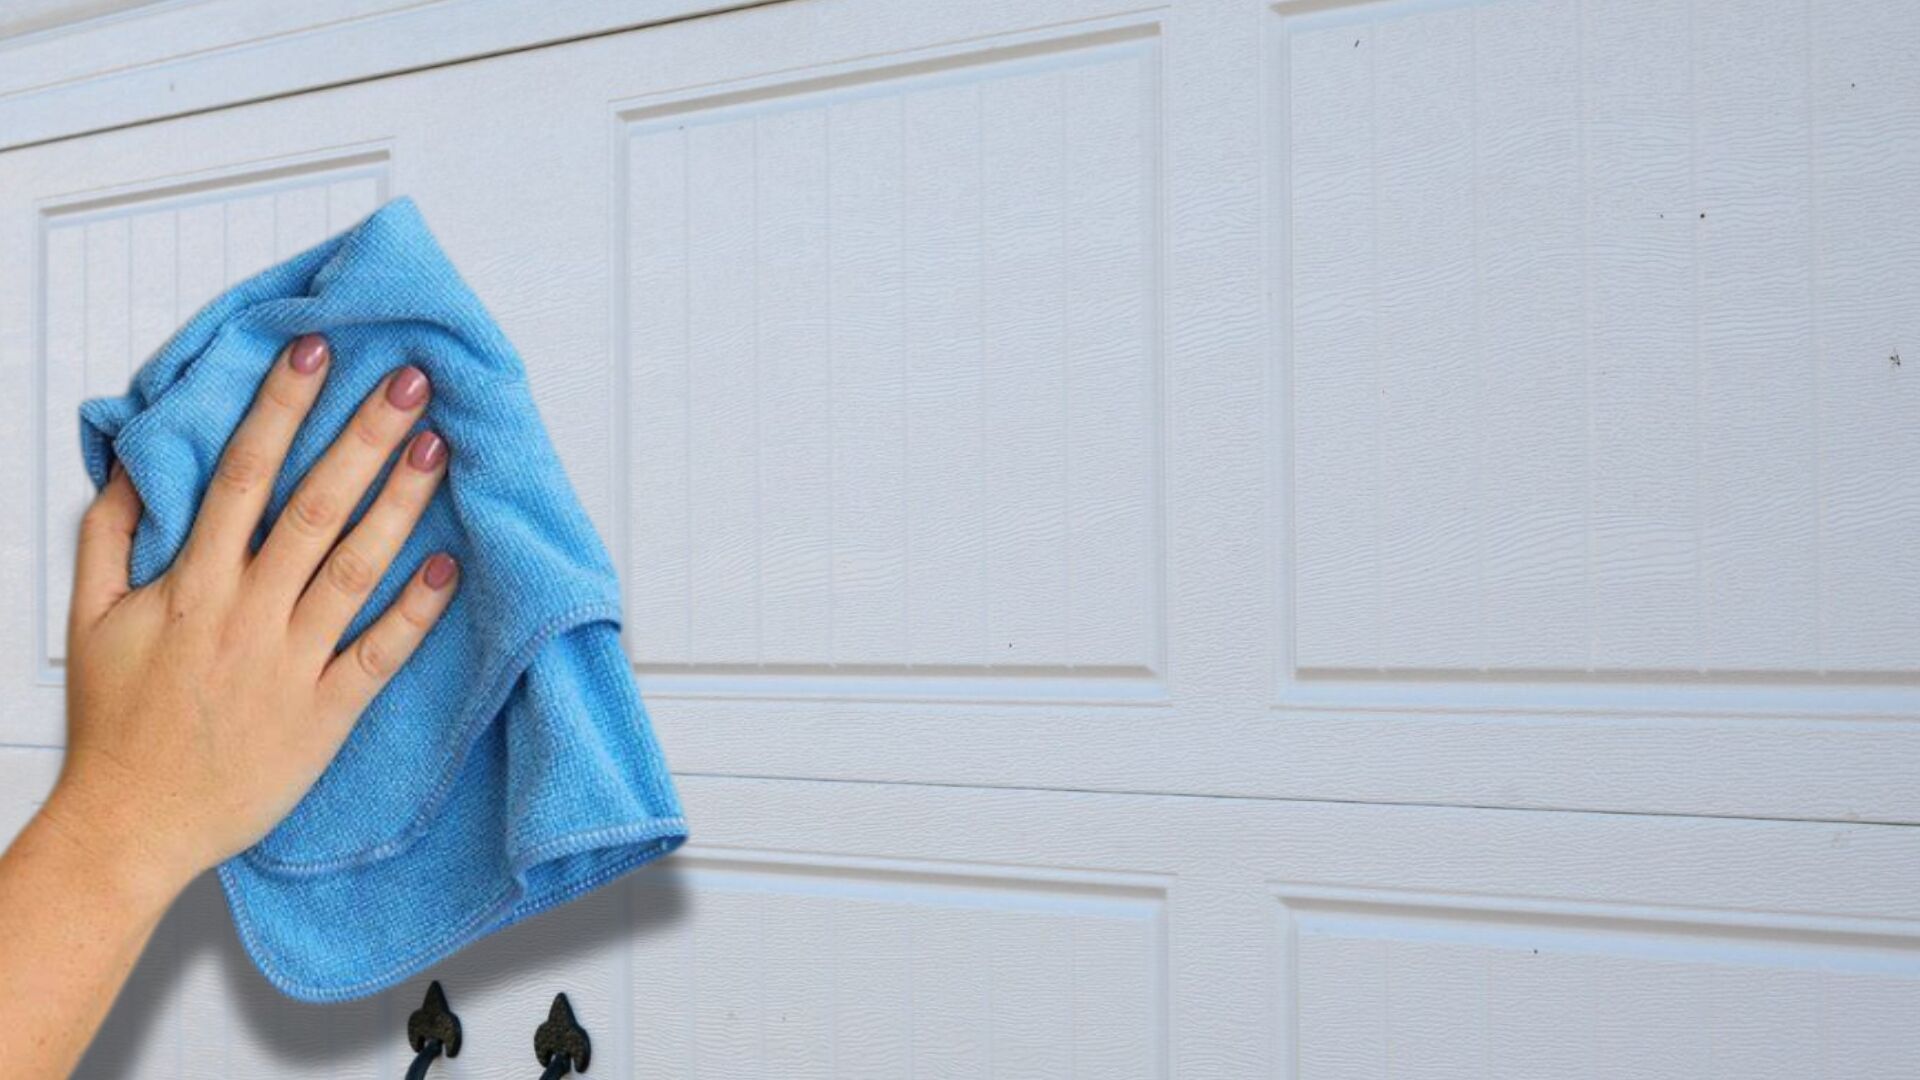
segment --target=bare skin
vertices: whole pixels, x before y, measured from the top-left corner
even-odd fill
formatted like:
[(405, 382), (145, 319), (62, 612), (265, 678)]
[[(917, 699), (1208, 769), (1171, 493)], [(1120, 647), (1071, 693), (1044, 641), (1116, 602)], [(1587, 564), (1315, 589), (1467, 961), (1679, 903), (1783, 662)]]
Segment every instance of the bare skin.
[[(0, 859), (0, 1059), (12, 1075), (61, 1076), (73, 1070), (165, 911), (194, 877), (260, 839), (291, 810), (331, 760), (361, 712), (417, 647), (453, 597), (458, 569), (445, 554), (428, 557), (387, 611), (342, 650), (335, 646), (405, 542), (446, 471), (447, 445), (431, 432), (399, 445), (427, 405), (425, 376), (410, 367), (388, 375), (305, 479), (256, 554), (249, 545), (292, 440), (317, 396), (330, 364), (324, 341), (308, 336), (281, 352), (228, 446), (184, 548), (164, 576), (136, 590), (128, 584), (128, 558), (141, 507), (135, 489), (119, 467), (82, 522), (68, 634), (68, 747), (61, 774), (45, 804)], [(403, 453), (367, 514), (342, 538), (344, 521), (396, 450)]]

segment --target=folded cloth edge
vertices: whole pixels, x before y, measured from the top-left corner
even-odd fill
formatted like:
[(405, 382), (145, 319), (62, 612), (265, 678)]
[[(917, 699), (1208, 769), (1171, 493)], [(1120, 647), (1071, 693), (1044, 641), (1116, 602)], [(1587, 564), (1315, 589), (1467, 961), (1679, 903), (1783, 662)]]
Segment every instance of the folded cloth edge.
[[(219, 864), (215, 871), (234, 918), (238, 938), (265, 978), (284, 995), (311, 1003), (333, 1003), (352, 999), (387, 988), (430, 967), (486, 935), (571, 900), (678, 849), (688, 838), (684, 817), (650, 819), (611, 829), (598, 829), (566, 837), (538, 848), (539, 858), (516, 862), (508, 885), (470, 919), (377, 974), (350, 984), (322, 986), (295, 980), (282, 969), (256, 927), (244, 901), (244, 886), (238, 879), (231, 860)], [(529, 868), (557, 857), (618, 844), (640, 845), (562, 891), (542, 896), (534, 903), (516, 907), (514, 901), (525, 893), (524, 878)]]
[(441, 773), (407, 824), (391, 838), (372, 847), (333, 859), (292, 861), (269, 856), (258, 846), (248, 849), (240, 856), (262, 871), (279, 877), (295, 878), (325, 874), (386, 859), (403, 853), (426, 831), (443, 806), (449, 792), (483, 728), (496, 720), (514, 685), (537, 654), (565, 632), (590, 623), (604, 621), (618, 626), (622, 614), (615, 605), (592, 603), (559, 614), (535, 630), (482, 681), (488, 691), (476, 697), (467, 715), (462, 717), (450, 742), (455, 749), (441, 765)]
[[(566, 609), (534, 627), (473, 684), (487, 688), (449, 743), (456, 751), (404, 827), (383, 841), (350, 853), (300, 862), (277, 859), (255, 846), (215, 868), (243, 946), (267, 980), (288, 997), (315, 1002), (341, 1001), (382, 989), (436, 963), (489, 933), (572, 899), (679, 848), (687, 839), (686, 821), (668, 787), (665, 817), (632, 812), (606, 815), (618, 822), (545, 837), (519, 850), (508, 850), (496, 888), (444, 924), (408, 941), (416, 946), (384, 955), (378, 972), (342, 972), (350, 981), (331, 982), (323, 975), (294, 976), (297, 957), (282, 953), (272, 933), (274, 892), (301, 879), (377, 864), (400, 855), (431, 830), (487, 724), (495, 719), (519, 678), (559, 636), (586, 625), (607, 623), (593, 632), (617, 634), (622, 614), (617, 603), (587, 602)], [(246, 296), (245, 290), (300, 265), (312, 273), (315, 290), (363, 230), (357, 228), (231, 287), (181, 328), (167, 347), (186, 337), (195, 356), (216, 347), (237, 322), (259, 321), (261, 327), (286, 320), (280, 306), (306, 297)], [(96, 489), (104, 487), (123, 438), (140, 436), (156, 406), (194, 380), (200, 369), (190, 364), (173, 380), (149, 383), (122, 396), (90, 400), (80, 407), (83, 464)], [(566, 875), (566, 885), (556, 890), (543, 882), (542, 864), (590, 853), (598, 854)], [(374, 218), (418, 217), (404, 196), (382, 208)], [(489, 320), (477, 319), (474, 326), (460, 325), (511, 352)], [(136, 461), (128, 466), (134, 480), (148, 479)], [(147, 394), (144, 406), (134, 405), (141, 389)], [(506, 381), (525, 383), (517, 369)]]

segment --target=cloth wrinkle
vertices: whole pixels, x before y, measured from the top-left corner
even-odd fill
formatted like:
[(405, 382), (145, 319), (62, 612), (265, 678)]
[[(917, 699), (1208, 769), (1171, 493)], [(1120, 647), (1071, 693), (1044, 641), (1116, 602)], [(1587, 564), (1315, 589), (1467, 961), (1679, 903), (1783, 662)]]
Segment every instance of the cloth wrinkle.
[[(313, 788), (261, 842), (216, 868), (244, 949), (274, 987), (299, 1000), (339, 1001), (385, 990), (490, 933), (599, 887), (682, 846), (688, 836), (685, 814), (620, 638), (621, 590), (613, 562), (570, 485), (537, 411), (520, 357), (438, 245), (414, 201), (401, 196), (349, 229), (230, 287), (194, 316), (135, 374), (126, 395), (88, 400), (80, 408), (81, 452), (91, 481), (102, 488), (120, 460), (145, 504), (128, 567), (136, 587), (162, 575), (182, 546), (225, 445), (283, 347), (303, 333), (324, 334), (332, 353), (319, 396), (289, 451), (255, 540), (264, 536), (300, 481), (383, 377), (410, 362), (427, 372), (433, 390), (423, 421), (449, 444), (446, 480), (339, 644), (346, 644), (384, 611), (428, 556), (444, 550), (460, 562), (460, 581), (448, 610), (361, 718)], [(348, 528), (367, 510), (372, 492), (355, 507)]]

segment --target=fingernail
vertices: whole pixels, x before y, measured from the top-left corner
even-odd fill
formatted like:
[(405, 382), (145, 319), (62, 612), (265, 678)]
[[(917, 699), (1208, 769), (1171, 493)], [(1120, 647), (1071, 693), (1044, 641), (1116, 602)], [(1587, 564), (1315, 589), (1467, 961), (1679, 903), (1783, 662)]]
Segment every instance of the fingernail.
[(421, 471), (433, 471), (447, 457), (447, 446), (444, 440), (434, 431), (424, 431), (416, 436), (408, 450), (407, 459), (411, 466)]
[(446, 587), (455, 577), (457, 566), (454, 559), (445, 553), (436, 553), (426, 561), (422, 577), (428, 587), (437, 590)]
[(415, 366), (408, 365), (392, 377), (386, 395), (389, 403), (397, 409), (410, 410), (419, 405), (427, 396), (429, 385), (426, 375)]
[(324, 338), (316, 334), (307, 334), (296, 340), (289, 351), (288, 360), (289, 366), (296, 372), (302, 374), (311, 374), (319, 369), (329, 357), (329, 348)]

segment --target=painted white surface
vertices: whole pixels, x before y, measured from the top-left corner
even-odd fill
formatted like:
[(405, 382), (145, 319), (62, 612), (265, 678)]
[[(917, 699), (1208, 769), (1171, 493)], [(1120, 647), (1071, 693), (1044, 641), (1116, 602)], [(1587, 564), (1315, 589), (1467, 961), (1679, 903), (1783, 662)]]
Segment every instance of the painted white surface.
[[(1904, 555), (1919, 524), (1920, 216), (1919, 9), (1903, 3), (1181, 1), (1144, 11), (1106, 0), (937, 4), (797, 0), (0, 153), (0, 251), (0, 350), (0, 502), (0, 656), (0, 827), (22, 820), (58, 766), (65, 578), (85, 486), (73, 457), (72, 405), (113, 386), (202, 298), (399, 193), (410, 193), (527, 357), (544, 418), (627, 578), (629, 651), (688, 799), (696, 845), (672, 865), (503, 935), (441, 971), (474, 1040), (459, 1075), (517, 1077), (547, 996), (567, 988), (596, 1034), (595, 1076), (1900, 1077), (1920, 1058), (1920, 832), (1920, 577)], [(94, 1075), (398, 1075), (401, 1024), (419, 989), (323, 1012), (279, 1000), (239, 957), (214, 890), (199, 888), (174, 917), (92, 1064)], [(79, 99), (42, 119), (89, 129)]]
[(0, 150), (525, 48), (744, 7), (768, 0), (546, 0), (534, 5), (511, 0), (328, 0), (324, 3), (266, 3), (250, 0), (32, 0), (24, 11), (0, 13)]
[[(1888, 826), (687, 777), (683, 793), (705, 839), (664, 865), (481, 944), (438, 970), (466, 1027), (467, 1047), (446, 1076), (527, 1076), (529, 1034), (553, 989), (566, 988), (596, 1038), (592, 1075), (822, 1077), (1418, 1077), (1907, 1077), (1919, 1053), (1920, 833)], [(215, 1077), (250, 1071), (364, 1078), (398, 1076), (408, 1056), (400, 1033), (419, 987), (324, 1010), (282, 999), (253, 972), (231, 935), (217, 889), (203, 880), (168, 919), (82, 1075)], [(51, 751), (0, 752), (8, 778)]]
[(0, 13), (0, 40), (26, 34), (67, 27), (85, 21), (98, 19), (158, 2), (158, 0), (12, 0)]

